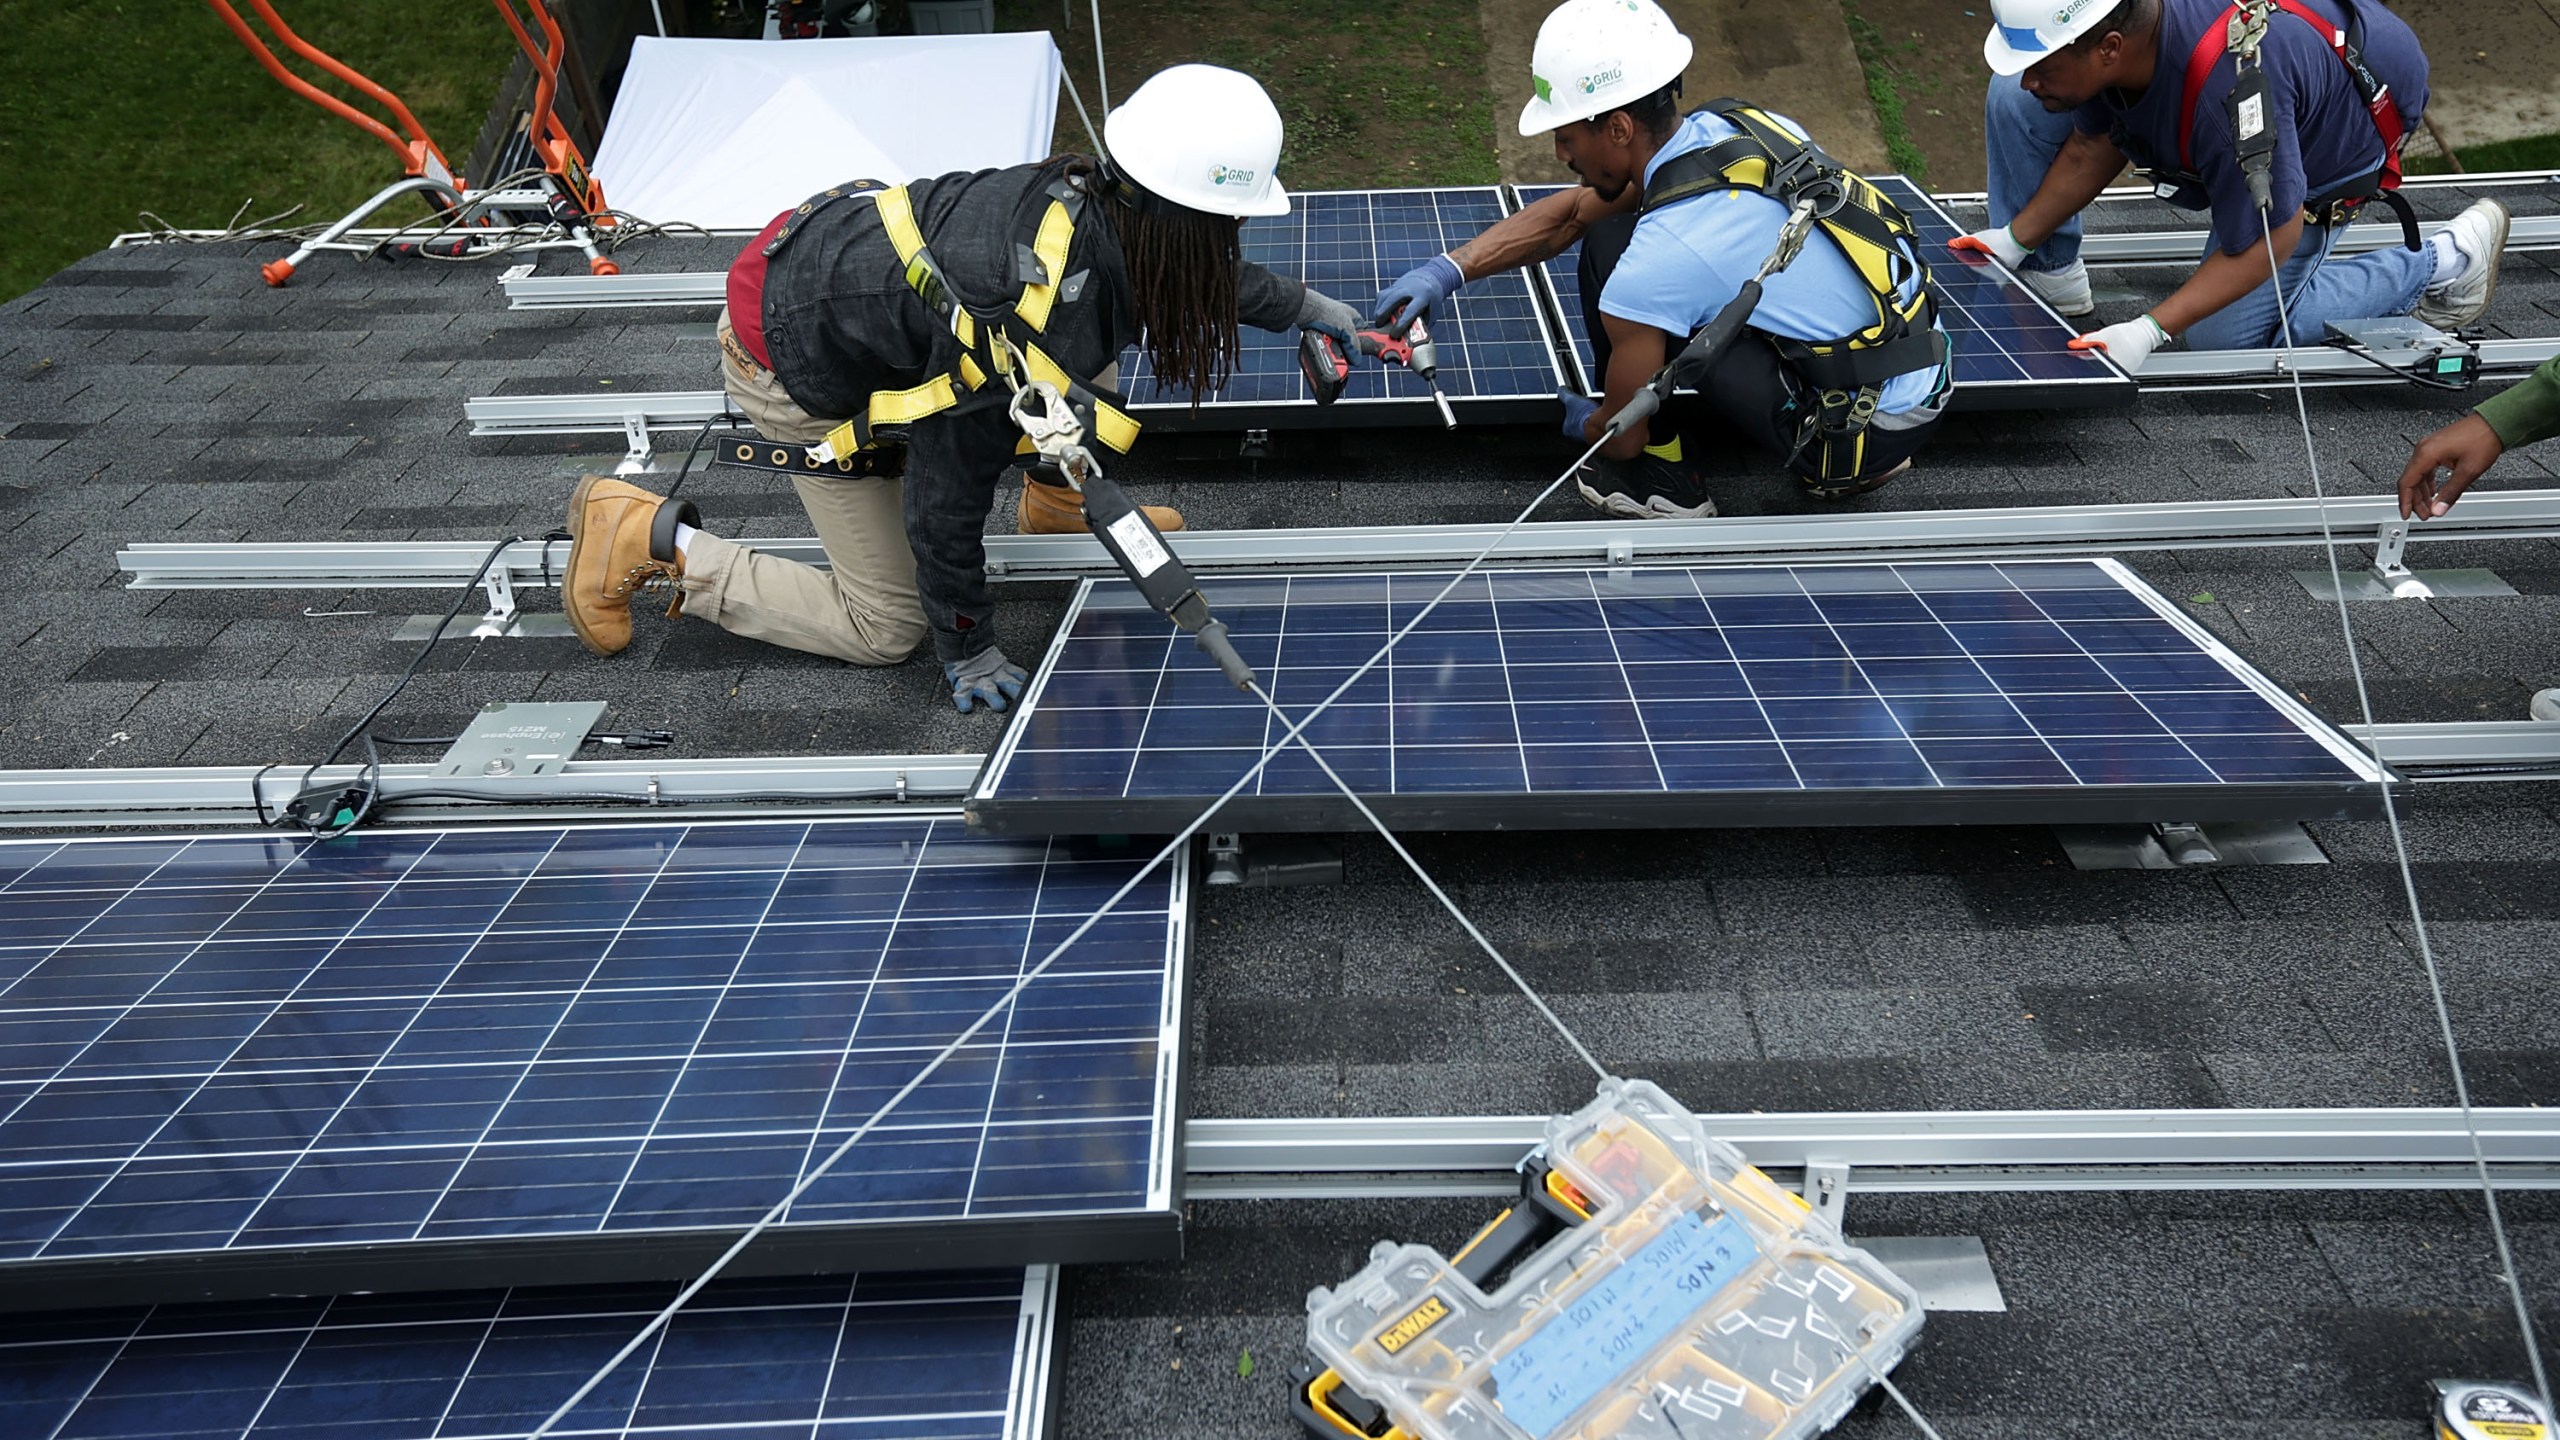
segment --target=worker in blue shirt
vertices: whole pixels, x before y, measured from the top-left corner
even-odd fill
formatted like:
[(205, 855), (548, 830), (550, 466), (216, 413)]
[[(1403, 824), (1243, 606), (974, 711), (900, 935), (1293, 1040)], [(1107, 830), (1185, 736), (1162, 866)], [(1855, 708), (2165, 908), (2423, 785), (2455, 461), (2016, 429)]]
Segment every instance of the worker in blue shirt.
[[(1584, 183), (1527, 207), (1392, 283), (1377, 298), (1376, 317), (1399, 327), (1471, 281), (1555, 256), (1580, 241), (1581, 295), (1605, 399), (1566, 395), (1565, 431), (1579, 449), (1702, 326), (1732, 300), (1774, 247), (1790, 207), (1760, 189), (1764, 155), (1786, 156), (1810, 142), (1785, 118), (1726, 100), (1683, 119), (1679, 111), (1680, 77), (1693, 48), (1653, 0), (1567, 0), (1544, 20), (1532, 56), (1532, 95), (1519, 120), (1522, 135), (1553, 133), (1556, 154)], [(1637, 519), (1715, 515), (1698, 462), (1700, 430), (1713, 426), (1778, 456), (1816, 498), (1838, 498), (1869, 491), (1902, 473), (1940, 421), (1951, 385), (1946, 338), (1937, 326), (1924, 263), (1890, 203), (1849, 176), (1859, 230), (1815, 229), (1790, 267), (1769, 278), (1748, 327), (1686, 399), (1612, 440), (1578, 481), (1584, 499), (1604, 512)]]
[[(2060, 0), (1990, 0), (1995, 23), (1984, 44), (1993, 77), (1986, 103), (1990, 227), (1952, 243), (2013, 268), (2067, 316), (2093, 311), (2076, 218), (2129, 162), (2147, 172), (2169, 203), (2210, 212), (2210, 239), (2196, 273), (2148, 314), (2080, 336), (2075, 348), (2101, 348), (2130, 371), (2173, 337), (2204, 350), (2321, 343), (2328, 321), (2408, 315), (2445, 330), (2476, 322), (2493, 292), (2509, 217), (2495, 201), (2478, 202), (2421, 244), (2410, 221), (2407, 244), (2346, 259), (2330, 258), (2345, 221), (2369, 198), (2403, 207), (2396, 194), (2401, 138), (2417, 124), (2427, 102), (2428, 62), (2407, 24), (2372, 0)], [(2243, 9), (2263, 16), (2264, 31), (2234, 52), (2228, 22)], [(2252, 166), (2264, 166), (2265, 214), (2248, 178)], [(2269, 252), (2291, 326), (2281, 334)], [(2243, 83), (2242, 52), (2255, 47), (2255, 83)]]

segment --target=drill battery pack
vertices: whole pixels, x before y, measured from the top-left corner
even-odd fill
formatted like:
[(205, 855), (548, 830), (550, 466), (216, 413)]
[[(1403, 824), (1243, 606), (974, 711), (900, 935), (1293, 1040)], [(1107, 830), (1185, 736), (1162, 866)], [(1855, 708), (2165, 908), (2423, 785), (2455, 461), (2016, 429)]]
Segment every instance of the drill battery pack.
[(1774, 1183), (1652, 1083), (1610, 1079), (1589, 1107), (1550, 1121), (1546, 1142), (1523, 1166), (1522, 1197), (1451, 1258), (1420, 1244), (1379, 1243), (1361, 1273), (1308, 1297), (1310, 1364), (1298, 1374), (1291, 1408), (1308, 1434), (1321, 1440), (1791, 1440), (1824, 1433), (1914, 1345), (1924, 1318), (1918, 1295), (1796, 1195)]

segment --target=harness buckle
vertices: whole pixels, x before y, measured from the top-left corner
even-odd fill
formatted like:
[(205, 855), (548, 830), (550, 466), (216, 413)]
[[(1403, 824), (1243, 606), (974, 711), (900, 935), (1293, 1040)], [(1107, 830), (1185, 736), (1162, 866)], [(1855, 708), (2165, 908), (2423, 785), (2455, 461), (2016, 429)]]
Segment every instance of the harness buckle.
[(1063, 471), (1069, 483), (1079, 489), (1087, 478), (1101, 478), (1101, 466), (1084, 444), (1086, 425), (1072, 404), (1056, 385), (1045, 380), (1034, 380), (1015, 389), (1007, 408), (1008, 418), (1029, 438), (1036, 451)]

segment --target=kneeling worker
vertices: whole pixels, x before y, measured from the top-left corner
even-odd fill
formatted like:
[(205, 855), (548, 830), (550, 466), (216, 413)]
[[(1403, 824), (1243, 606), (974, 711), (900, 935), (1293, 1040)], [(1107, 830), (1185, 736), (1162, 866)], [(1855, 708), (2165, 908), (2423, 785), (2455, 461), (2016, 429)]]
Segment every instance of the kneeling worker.
[[(1993, 0), (1984, 54), (1995, 75), (1985, 101), (1991, 228), (1950, 243), (2007, 264), (2066, 316), (2093, 310), (2085, 267), (2078, 259), (2078, 215), (2130, 162), (2144, 169), (2170, 204), (2211, 212), (2205, 260), (2169, 298), (2138, 319), (2106, 326), (2074, 341), (2133, 371), (2172, 337), (2204, 350), (2321, 344), (2327, 321), (2409, 315), (2445, 330), (2473, 323), (2487, 309), (2509, 225), (2504, 207), (2483, 199), (2422, 244), (2404, 215), (2408, 244), (2335, 261), (2329, 257), (2345, 224), (2368, 199), (2387, 199), (2396, 210), (2401, 140), (2427, 102), (2428, 63), (2408, 24), (2373, 0), (2266, 0), (2265, 29), (2254, 38), (2254, 73), (2245, 84), (2230, 25), (2244, 7), (2222, 0)], [(2278, 300), (2270, 280), (2270, 242), (2291, 330), (2280, 335)], [(2268, 195), (2263, 215), (2249, 175), (2260, 172)]]
[(1841, 170), (1791, 122), (1738, 101), (1720, 100), (1683, 119), (1677, 101), (1692, 46), (1653, 0), (1567, 0), (1544, 20), (1533, 51), (1533, 95), (1519, 119), (1521, 134), (1553, 133), (1556, 153), (1583, 185), (1535, 203), (1406, 275), (1378, 296), (1376, 317), (1401, 325), (1475, 279), (1553, 257), (1580, 240), (1580, 295), (1606, 399), (1566, 396), (1566, 434), (1580, 446), (1737, 294), (1777, 243), (1799, 181), (1837, 185), (1846, 202), (1820, 221), (1790, 266), (1769, 278), (1742, 338), (1719, 357), (1704, 381), (1655, 420), (1614, 438), (1579, 484), (1586, 501), (1608, 513), (1642, 519), (1715, 515), (1696, 457), (1671, 417), (1709, 418), (1782, 459), (1813, 496), (1831, 500), (1871, 490), (1900, 474), (1940, 420), (1951, 383), (1946, 342), (1908, 220), (1881, 194)]
[[(584, 480), (571, 500), (564, 607), (589, 650), (610, 655), (630, 642), (630, 598), (643, 586), (674, 585), (679, 608), (741, 635), (862, 665), (898, 664), (930, 634), (958, 710), (1005, 709), (1027, 680), (996, 643), (982, 537), (1000, 475), (1029, 444), (1008, 413), (1012, 382), (1048, 381), (1078, 407), (1097, 442), (1125, 451), (1137, 433), (1110, 390), (1120, 352), (1138, 342), (1166, 386), (1204, 394), (1221, 384), (1239, 355), (1239, 321), (1270, 329), (1312, 326), (1348, 343), (1360, 317), (1351, 307), (1239, 258), (1241, 219), (1287, 212), (1288, 198), (1276, 175), (1282, 120), (1259, 84), (1237, 71), (1188, 64), (1155, 75), (1106, 119), (1107, 159), (1068, 158), (884, 187), (867, 181), (835, 188), (774, 219), (733, 264), (718, 329), (726, 394), (768, 443), (726, 442), (725, 459), (790, 472), (833, 573), (737, 545), (702, 531), (693, 507), (602, 476)], [(1026, 483), (1019, 512), (1024, 533), (1084, 532), (1080, 495), (1062, 484)], [(1181, 528), (1175, 511), (1148, 508), (1160, 530)]]

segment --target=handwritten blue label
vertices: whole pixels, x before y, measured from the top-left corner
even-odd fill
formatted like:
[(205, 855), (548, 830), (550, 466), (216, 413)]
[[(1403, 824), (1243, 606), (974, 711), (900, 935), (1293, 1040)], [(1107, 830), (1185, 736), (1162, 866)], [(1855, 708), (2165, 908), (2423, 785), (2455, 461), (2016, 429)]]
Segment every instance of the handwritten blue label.
[(1498, 1404), (1514, 1423), (1540, 1437), (1550, 1436), (1608, 1384), (1616, 1380), (1759, 1256), (1748, 1230), (1729, 1213), (1708, 1224), (1689, 1211), (1609, 1276), (1574, 1299), (1560, 1314), (1492, 1366)]

